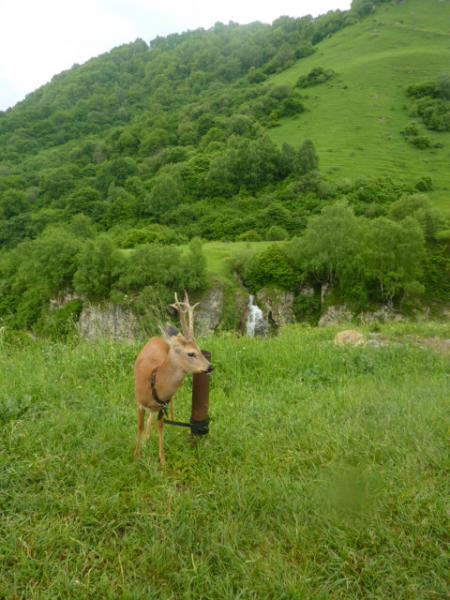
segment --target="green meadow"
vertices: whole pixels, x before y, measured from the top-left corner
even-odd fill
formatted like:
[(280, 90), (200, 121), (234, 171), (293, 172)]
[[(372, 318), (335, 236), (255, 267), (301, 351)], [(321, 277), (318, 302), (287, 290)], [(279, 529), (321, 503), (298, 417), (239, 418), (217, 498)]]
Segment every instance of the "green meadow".
[[(3, 334), (0, 344), (0, 599), (234, 599), (350, 599), (357, 598), (434, 599), (447, 597), (448, 426), (449, 394), (448, 325), (430, 323), (377, 326), (376, 339), (380, 347), (336, 348), (333, 343), (335, 328), (286, 327), (278, 337), (267, 339), (239, 338), (232, 334), (205, 339), (201, 345), (211, 351), (216, 369), (210, 385), (210, 436), (193, 444), (187, 431), (166, 427), (166, 467), (161, 469), (157, 460), (157, 438), (153, 436), (137, 462), (133, 457), (136, 429), (133, 395), (132, 364), (141, 345), (112, 342), (87, 343), (74, 338), (65, 343)], [(190, 418), (190, 381), (186, 381), (175, 402), (176, 417)]]
[(320, 158), (321, 171), (333, 178), (355, 178), (355, 164), (359, 176), (391, 177), (395, 180), (414, 181), (423, 176), (431, 176), (437, 188), (431, 195), (440, 208), (448, 210), (450, 190), (450, 133), (439, 133), (426, 130), (423, 124), (421, 132), (429, 137), (433, 144), (442, 144), (441, 148), (424, 151), (409, 144), (400, 133), (413, 118), (409, 113), (411, 103), (405, 92), (408, 86), (444, 75), (449, 72), (450, 2), (437, 0), (410, 0), (406, 3), (390, 4), (379, 7), (374, 15), (338, 33), (321, 43), (317, 52), (272, 78), (271, 83), (294, 85), (299, 77), (308, 73), (315, 67), (334, 70), (338, 76), (330, 82), (303, 90), (308, 111), (296, 117), (282, 120), (280, 126), (270, 131), (272, 138), (280, 144), (284, 142), (297, 146), (308, 138), (313, 140)]

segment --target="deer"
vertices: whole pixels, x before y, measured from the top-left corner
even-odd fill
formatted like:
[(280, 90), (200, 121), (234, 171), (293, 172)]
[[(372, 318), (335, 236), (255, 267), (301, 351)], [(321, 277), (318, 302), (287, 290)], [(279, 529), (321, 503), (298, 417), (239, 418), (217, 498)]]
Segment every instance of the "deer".
[(184, 300), (180, 302), (175, 292), (175, 303), (169, 305), (178, 312), (182, 333), (171, 327), (165, 329), (160, 327), (162, 337), (153, 337), (144, 346), (136, 359), (134, 367), (135, 383), (135, 397), (137, 408), (138, 429), (137, 434), (137, 442), (134, 454), (137, 458), (141, 451), (144, 429), (145, 411), (149, 412), (145, 429), (145, 439), (149, 441), (154, 414), (158, 416), (159, 458), (161, 465), (165, 465), (164, 440), (164, 417), (170, 405), (170, 418), (173, 419), (173, 397), (182, 384), (188, 373), (209, 373), (213, 372), (213, 366), (203, 355), (194, 337), (194, 311), (198, 304), (191, 305), (186, 290)]

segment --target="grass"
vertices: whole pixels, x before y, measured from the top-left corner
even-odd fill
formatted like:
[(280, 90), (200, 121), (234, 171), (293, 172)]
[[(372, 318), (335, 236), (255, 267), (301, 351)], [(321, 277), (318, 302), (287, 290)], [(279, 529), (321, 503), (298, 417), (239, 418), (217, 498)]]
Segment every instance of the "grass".
[[(409, 335), (450, 337), (449, 326), (400, 324), (380, 327), (382, 335), (396, 342), (382, 348), (338, 349), (331, 342), (337, 330), (287, 327), (279, 337), (265, 340), (217, 336), (202, 344), (212, 352), (216, 369), (211, 386), (211, 434), (193, 447), (185, 430), (166, 428), (166, 469), (159, 468), (155, 437), (137, 462), (132, 457), (136, 429), (132, 387), (132, 364), (139, 347), (122, 343), (50, 342), (25, 338), (20, 344), (4, 341), (0, 346), (0, 436), (0, 599), (108, 598), (345, 599), (362, 598), (433, 599), (446, 597), (447, 556), (445, 552), (447, 484), (446, 473), (449, 372), (448, 356), (406, 341)], [(188, 418), (191, 393), (187, 382), (176, 401), (177, 417)]]
[(435, 78), (449, 72), (450, 56), (450, 2), (413, 0), (378, 8), (376, 14), (351, 27), (347, 28), (320, 44), (318, 51), (270, 80), (272, 84), (295, 84), (299, 76), (307, 74), (314, 67), (333, 69), (339, 74), (336, 80), (305, 90), (308, 111), (297, 118), (284, 119), (278, 128), (269, 131), (273, 139), (280, 144), (286, 142), (298, 147), (307, 137), (313, 140), (319, 154), (321, 170), (335, 180), (363, 176), (378, 176), (413, 182), (425, 175), (431, 176), (437, 189), (430, 195), (440, 208), (450, 210), (450, 133), (434, 133), (422, 127), (422, 132), (435, 143), (441, 143), (444, 147), (424, 151), (416, 148), (404, 140), (400, 132), (412, 120), (408, 108), (410, 103), (404, 92), (409, 85)]
[(226, 278), (230, 278), (230, 259), (246, 249), (250, 249), (260, 251), (265, 249), (276, 242), (229, 242), (213, 241), (213, 242), (203, 242), (203, 248), (207, 261), (207, 272), (214, 276), (218, 275)]

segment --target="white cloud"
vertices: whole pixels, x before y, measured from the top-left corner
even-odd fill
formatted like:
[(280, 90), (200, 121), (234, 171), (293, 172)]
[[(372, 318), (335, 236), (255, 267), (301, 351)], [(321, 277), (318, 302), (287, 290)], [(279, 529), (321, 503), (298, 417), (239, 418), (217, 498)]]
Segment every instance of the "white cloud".
[(280, 15), (300, 16), (306, 14), (316, 15), (337, 8), (345, 9), (349, 7), (351, 0), (280, 0), (274, 4), (254, 1), (230, 0), (223, 2), (192, 0), (188, 2), (181, 0), (65, 0), (0, 0), (0, 110), (5, 109), (21, 99), (28, 93), (50, 80), (52, 76), (70, 67), (75, 63), (81, 63), (120, 44), (129, 42), (139, 37), (148, 42), (156, 36), (203, 27), (208, 28), (218, 21), (226, 23), (231, 20), (241, 23), (245, 23), (257, 20), (271, 22)]

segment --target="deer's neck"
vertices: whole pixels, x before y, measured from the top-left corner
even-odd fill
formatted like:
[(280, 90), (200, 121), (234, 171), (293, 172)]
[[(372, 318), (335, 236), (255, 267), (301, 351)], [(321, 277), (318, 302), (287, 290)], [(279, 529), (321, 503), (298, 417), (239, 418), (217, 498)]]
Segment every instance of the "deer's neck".
[(172, 350), (169, 350), (165, 361), (158, 367), (156, 381), (156, 390), (160, 399), (164, 401), (168, 400), (173, 396), (184, 380), (186, 374), (178, 365)]

